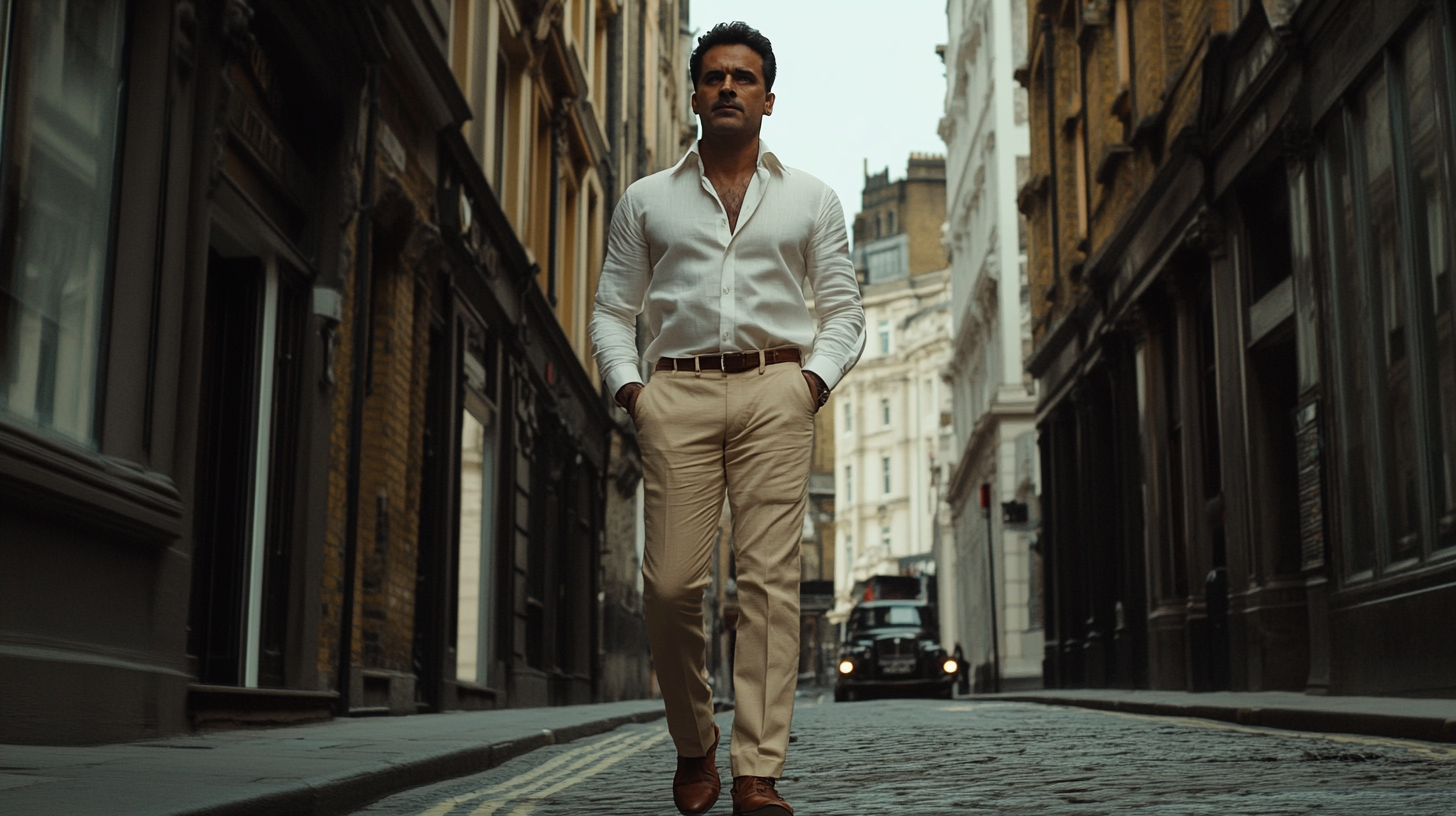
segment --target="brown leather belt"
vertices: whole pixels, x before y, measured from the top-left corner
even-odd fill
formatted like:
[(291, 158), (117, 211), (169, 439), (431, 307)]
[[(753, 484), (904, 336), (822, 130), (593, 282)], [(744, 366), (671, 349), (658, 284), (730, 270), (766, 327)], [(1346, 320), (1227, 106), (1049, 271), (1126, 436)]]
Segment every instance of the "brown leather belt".
[(722, 371), (726, 373), (738, 373), (759, 368), (762, 354), (762, 365), (769, 365), (787, 362), (798, 362), (802, 359), (798, 348), (777, 348), (760, 351), (732, 352), (687, 358), (660, 358), (655, 365), (655, 371)]

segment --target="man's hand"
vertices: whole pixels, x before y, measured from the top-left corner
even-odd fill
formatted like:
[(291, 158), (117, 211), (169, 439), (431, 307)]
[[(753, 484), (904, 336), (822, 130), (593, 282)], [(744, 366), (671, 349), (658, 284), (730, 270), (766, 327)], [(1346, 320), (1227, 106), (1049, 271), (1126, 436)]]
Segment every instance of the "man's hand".
[(625, 385), (617, 392), (615, 400), (620, 406), (627, 410), (635, 422), (635, 409), (638, 397), (644, 386), (641, 382), (633, 382)]
[(818, 376), (809, 371), (801, 371), (810, 391), (811, 397), (816, 407), (816, 413), (820, 405), (820, 401), (824, 385)]

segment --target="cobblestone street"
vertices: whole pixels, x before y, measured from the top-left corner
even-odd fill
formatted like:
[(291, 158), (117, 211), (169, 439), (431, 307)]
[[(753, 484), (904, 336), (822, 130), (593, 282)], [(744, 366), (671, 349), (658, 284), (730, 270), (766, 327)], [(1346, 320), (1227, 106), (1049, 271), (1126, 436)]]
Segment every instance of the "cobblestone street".
[[(800, 816), (811, 814), (1123, 814), (1344, 814), (1373, 816), (1456, 813), (1456, 747), (1424, 742), (1243, 727), (1210, 721), (1133, 715), (1015, 703), (955, 701), (890, 700), (839, 704), (801, 700), (796, 713), (788, 767), (778, 788)], [(674, 753), (662, 722), (628, 726), (590, 739), (539, 750), (478, 775), (420, 788), (390, 798), (358, 813), (421, 816), (675, 815), (669, 792)], [(725, 789), (713, 813), (729, 814), (727, 744), (718, 753)], [(719, 716), (726, 739), (733, 714)]]

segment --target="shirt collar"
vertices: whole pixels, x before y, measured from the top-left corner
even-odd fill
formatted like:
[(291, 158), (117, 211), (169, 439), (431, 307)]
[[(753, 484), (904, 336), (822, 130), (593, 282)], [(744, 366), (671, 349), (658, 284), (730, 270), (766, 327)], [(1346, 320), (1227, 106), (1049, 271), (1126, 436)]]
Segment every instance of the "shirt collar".
[[(760, 137), (759, 141), (757, 163), (759, 167), (764, 167), (784, 175), (789, 175), (791, 171), (782, 163), (774, 152), (770, 149), (765, 140)], [(685, 154), (672, 169), (672, 173), (675, 174), (688, 166), (690, 159), (702, 167), (698, 140), (694, 140)]]

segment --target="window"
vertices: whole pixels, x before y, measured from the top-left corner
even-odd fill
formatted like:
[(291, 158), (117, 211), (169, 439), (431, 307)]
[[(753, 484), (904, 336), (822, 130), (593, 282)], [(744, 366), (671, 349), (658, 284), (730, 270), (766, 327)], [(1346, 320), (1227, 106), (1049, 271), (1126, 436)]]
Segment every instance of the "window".
[(1132, 81), (1131, 60), (1131, 45), (1129, 12), (1127, 0), (1116, 0), (1114, 10), (1114, 21), (1117, 57), (1117, 71), (1120, 90), (1129, 90)]
[(889, 494), (891, 491), (891, 461), (889, 457), (882, 457), (883, 494)]
[(122, 83), (123, 5), (122, 0), (20, 0), (0, 5), (11, 17), (0, 22), (5, 41), (3, 98), (3, 151), (0, 250), (0, 411), (78, 442), (94, 445), (104, 304), (112, 245), (111, 232)]
[(1340, 509), (1344, 573), (1357, 580), (1420, 562), (1434, 550), (1455, 544), (1451, 465), (1456, 433), (1456, 341), (1452, 334), (1450, 174), (1454, 160), (1444, 53), (1434, 20), (1428, 20), (1391, 52), (1344, 109), (1331, 116), (1322, 136), (1321, 204), (1324, 211), (1326, 278), (1332, 301), (1330, 350), (1335, 361), (1335, 463), (1343, 494), (1351, 498)]
[(1452, 152), (1451, 113), (1442, 101), (1451, 98), (1441, 79), (1446, 64), (1433, 20), (1414, 31), (1407, 47), (1404, 70), (1404, 109), (1409, 112), (1414, 212), (1413, 227), (1417, 232), (1413, 262), (1426, 341), (1431, 344), (1424, 372), (1430, 396), (1422, 401), (1428, 411), (1434, 408), (1436, 416), (1428, 418), (1434, 461), (1430, 469), (1436, 503), (1438, 546), (1456, 545), (1456, 448), (1456, 328), (1452, 302), (1456, 302), (1456, 282), (1453, 278), (1453, 257), (1451, 191), (1442, 180), (1456, 170), (1456, 158)]
[(494, 414), (472, 394), (461, 416), (459, 536), (456, 643), (456, 679), (489, 686), (491, 664), (494, 652), (492, 611), (493, 607), (495, 517), (495, 426), (493, 421), (480, 419)]
[(880, 350), (880, 355), (888, 355), (891, 349), (890, 340), (890, 324), (888, 320), (881, 320), (878, 324), (878, 330)]
[(846, 502), (854, 502), (854, 491), (853, 468), (852, 464), (845, 467), (845, 492)]
[(844, 428), (846, 432), (853, 432), (853, 407), (851, 403), (846, 402), (844, 406)]
[(880, 402), (882, 423), (882, 426), (889, 427), (891, 423), (891, 417), (890, 400), (887, 398), (882, 398)]
[(855, 555), (854, 546), (854, 535), (846, 535), (845, 559), (847, 568), (852, 569)]
[(881, 539), (882, 555), (889, 556), (892, 552), (892, 540), (891, 527), (884, 525), (881, 529)]
[(937, 623), (934, 608), (927, 605), (905, 603), (895, 605), (872, 607), (858, 607), (853, 611), (850, 621), (851, 631), (859, 631), (891, 627), (921, 627), (935, 630)]
[(1088, 236), (1088, 197), (1089, 193), (1086, 151), (1087, 147), (1085, 117), (1078, 112), (1074, 138), (1074, 148), (1073, 152), (1076, 188), (1077, 219), (1078, 228), (1077, 237), (1085, 240)]
[(493, 151), (492, 164), (493, 172), (491, 180), (498, 197), (504, 197), (506, 167), (508, 130), (507, 125), (509, 118), (510, 85), (512, 77), (511, 65), (503, 51), (499, 56), (497, 62), (495, 95)]

